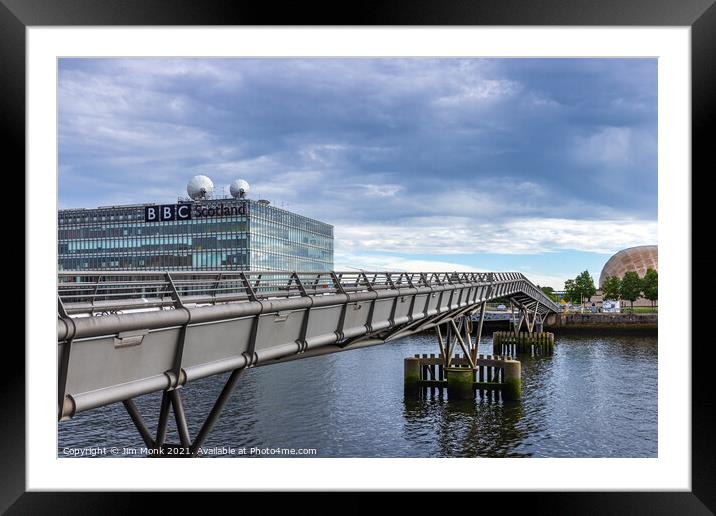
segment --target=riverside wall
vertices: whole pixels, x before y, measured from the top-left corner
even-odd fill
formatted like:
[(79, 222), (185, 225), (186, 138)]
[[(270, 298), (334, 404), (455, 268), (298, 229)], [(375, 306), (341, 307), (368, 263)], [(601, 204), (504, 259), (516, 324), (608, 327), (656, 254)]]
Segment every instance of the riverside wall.
[(563, 332), (601, 331), (638, 332), (657, 332), (658, 326), (658, 314), (654, 313), (646, 314), (614, 313), (562, 313), (549, 315), (544, 324), (545, 330)]

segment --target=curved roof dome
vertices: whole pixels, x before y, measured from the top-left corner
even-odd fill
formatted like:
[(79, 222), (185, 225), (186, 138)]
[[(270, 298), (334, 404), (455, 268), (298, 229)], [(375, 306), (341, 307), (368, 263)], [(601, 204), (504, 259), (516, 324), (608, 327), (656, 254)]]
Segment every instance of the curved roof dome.
[(617, 276), (621, 278), (627, 271), (636, 271), (640, 277), (643, 277), (649, 267), (658, 271), (658, 245), (649, 245), (647, 246), (638, 246), (622, 250), (613, 255), (606, 263), (601, 272), (599, 280), (599, 288), (601, 288), (605, 279), (610, 276)]

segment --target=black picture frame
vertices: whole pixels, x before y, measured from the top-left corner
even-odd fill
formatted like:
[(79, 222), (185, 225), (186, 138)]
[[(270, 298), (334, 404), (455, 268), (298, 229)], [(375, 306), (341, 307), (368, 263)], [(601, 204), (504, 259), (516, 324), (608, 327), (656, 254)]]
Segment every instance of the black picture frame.
[[(0, 0), (0, 121), (5, 149), (5, 171), (25, 168), (25, 29), (32, 26), (137, 25), (433, 25), (691, 26), (692, 40), (692, 172), (692, 193), (693, 222), (698, 224), (697, 208), (708, 205), (705, 189), (693, 188), (696, 179), (715, 167), (709, 137), (716, 123), (716, 7), (713, 0), (569, 0), (521, 1), (517, 0), (455, 1), (398, 0), (359, 4), (350, 9), (338, 9), (337, 3), (296, 3), (278, 6), (269, 3), (205, 0), (200, 2), (185, 0)], [(716, 511), (716, 461), (712, 416), (715, 406), (711, 392), (712, 342), (692, 351), (692, 492), (544, 493), (477, 493), (481, 505), (508, 497), (516, 507), (524, 503), (530, 514), (554, 513), (561, 514), (708, 514)], [(151, 494), (101, 493), (25, 493), (25, 451), (28, 444), (25, 438), (25, 350), (12, 338), (4, 342), (4, 370), (2, 374), (3, 414), (0, 418), (0, 509), (11, 514), (125, 513), (145, 507)], [(161, 494), (165, 513), (185, 506), (186, 499), (178, 494)], [(352, 511), (369, 508), (366, 502), (352, 494), (353, 502), (343, 503)], [(693, 254), (692, 270), (708, 270), (706, 259)], [(308, 507), (316, 507), (317, 494), (302, 496)], [(424, 507), (427, 496), (416, 497), (412, 500)], [(690, 287), (692, 277), (686, 276), (683, 281)], [(33, 272), (25, 267), (25, 277)], [(694, 246), (702, 242), (693, 238)], [(694, 318), (691, 326), (697, 330)]]

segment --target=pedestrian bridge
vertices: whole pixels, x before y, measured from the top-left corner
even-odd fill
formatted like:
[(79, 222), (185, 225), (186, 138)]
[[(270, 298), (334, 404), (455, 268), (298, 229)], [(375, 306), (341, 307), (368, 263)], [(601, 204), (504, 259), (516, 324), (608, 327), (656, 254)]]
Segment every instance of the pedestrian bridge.
[[(243, 369), (381, 344), (442, 325), (452, 325), (484, 310), (487, 302), (498, 299), (508, 301), (531, 330), (548, 316), (559, 308), (521, 273), (486, 272), (464, 273), (336, 272), (308, 273), (263, 271), (231, 272), (63, 271), (58, 274), (58, 419), (65, 420), (84, 410), (122, 401), (148, 446), (163, 446), (170, 404), (173, 408), (182, 445), (192, 449), (193, 456), (211, 428)], [(194, 380), (225, 372), (233, 372), (194, 443), (190, 444), (179, 388)], [(150, 435), (131, 398), (156, 391), (164, 391), (156, 439)]]

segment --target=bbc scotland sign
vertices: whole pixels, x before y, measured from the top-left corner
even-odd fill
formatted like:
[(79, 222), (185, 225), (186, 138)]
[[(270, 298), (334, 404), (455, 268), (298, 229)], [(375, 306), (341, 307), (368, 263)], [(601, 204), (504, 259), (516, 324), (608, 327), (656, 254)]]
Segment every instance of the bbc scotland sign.
[(246, 214), (246, 204), (244, 203), (238, 206), (227, 206), (222, 203), (218, 205), (205, 206), (199, 205), (193, 205), (186, 203), (179, 203), (181, 204), (165, 205), (145, 206), (145, 222), (155, 222), (180, 221), (203, 218), (221, 217)]

